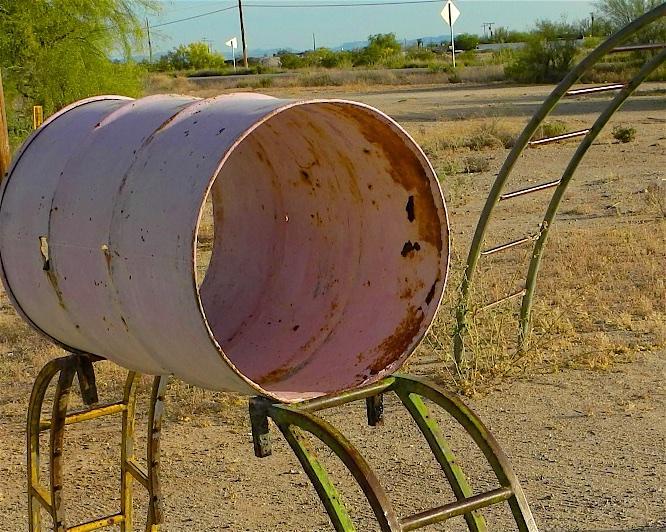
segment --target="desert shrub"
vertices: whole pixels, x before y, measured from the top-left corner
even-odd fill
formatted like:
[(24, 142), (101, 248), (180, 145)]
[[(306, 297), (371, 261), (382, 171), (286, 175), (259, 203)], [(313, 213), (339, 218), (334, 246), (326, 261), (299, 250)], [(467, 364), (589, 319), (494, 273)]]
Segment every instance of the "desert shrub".
[(463, 167), (465, 173), (481, 173), (490, 170), (490, 161), (486, 157), (478, 155), (471, 155), (466, 157), (463, 161)]
[(552, 137), (558, 136), (567, 133), (569, 129), (567, 124), (565, 122), (557, 120), (558, 121), (548, 121), (544, 122), (540, 125), (531, 140), (539, 140)]
[(654, 182), (649, 185), (645, 190), (646, 196), (646, 201), (650, 206), (654, 207), (663, 218), (666, 218), (666, 184)]
[(466, 51), (459, 54), (457, 59), (461, 65), (466, 66), (477, 66), (481, 64), (475, 51), (471, 50), (472, 51)]
[(619, 125), (614, 127), (612, 134), (615, 139), (623, 143), (628, 143), (634, 141), (636, 136), (636, 129), (632, 127), (621, 126)]
[(450, 83), (455, 84), (462, 83), (463, 80), (458, 72), (454, 70), (449, 76), (449, 81)]
[(369, 44), (364, 48), (357, 51), (354, 55), (354, 66), (361, 65), (373, 65), (384, 64), (388, 61), (396, 56), (401, 55), (402, 48), (394, 33), (388, 33), (386, 34), (377, 34), (369, 36), (368, 40)]
[(524, 48), (516, 52), (514, 58), (505, 68), (505, 73), (509, 78), (519, 82), (532, 83), (543, 83), (560, 81), (571, 70), (577, 52), (576, 43), (577, 33), (573, 27), (563, 24), (555, 24), (550, 22), (542, 21), (538, 23), (538, 29), (528, 39)]
[(440, 178), (443, 177), (450, 176), (461, 173), (463, 171), (463, 167), (460, 162), (454, 159), (446, 159), (438, 164), (436, 168), (436, 172)]
[(290, 52), (284, 51), (279, 51), (278, 54), (280, 58), (281, 64), (283, 68), (291, 70), (298, 69), (305, 67), (306, 65), (304, 58), (296, 54)]
[(430, 72), (437, 73), (453, 73), (453, 67), (450, 63), (440, 62), (433, 62), (428, 64), (428, 68)]
[(256, 88), (268, 88), (273, 86), (274, 84), (273, 78), (268, 77), (264, 77), (260, 79), (254, 84), (255, 89)]
[(470, 136), (464, 139), (463, 146), (469, 148), (470, 150), (477, 151), (489, 148), (510, 148), (513, 146), (515, 139), (513, 134), (502, 127), (498, 121), (494, 120), (489, 122), (484, 123), (474, 130)]
[(475, 50), (480, 43), (480, 39), (477, 35), (466, 33), (459, 35), (455, 37), (455, 45), (456, 49), (463, 51), (468, 51)]
[(156, 68), (161, 71), (199, 70), (225, 68), (225, 59), (221, 54), (212, 52), (206, 43), (202, 42), (194, 42), (187, 45), (181, 45), (161, 56), (156, 65)]
[(423, 61), (428, 62), (436, 60), (437, 56), (432, 49), (426, 48), (413, 47), (407, 50), (405, 58), (409, 61), (411, 60), (416, 61)]

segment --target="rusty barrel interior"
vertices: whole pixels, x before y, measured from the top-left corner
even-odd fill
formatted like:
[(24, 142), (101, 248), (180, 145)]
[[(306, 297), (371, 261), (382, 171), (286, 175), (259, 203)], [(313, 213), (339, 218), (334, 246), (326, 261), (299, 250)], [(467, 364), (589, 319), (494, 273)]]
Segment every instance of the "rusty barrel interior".
[(106, 97), (77, 103), (49, 120), (23, 147), (3, 188), (0, 210), (0, 250), (4, 284), (17, 309), (31, 324), (65, 348), (101, 355), (126, 367), (148, 373), (171, 373), (190, 383), (212, 389), (264, 394), (290, 402), (357, 387), (394, 372), (417, 346), (434, 317), (445, 285), (449, 256), (448, 225), (445, 207), (435, 174), (420, 148), (393, 120), (366, 105), (338, 100), (296, 102), (252, 94), (236, 94), (205, 100), (171, 96), (155, 96), (135, 101)]

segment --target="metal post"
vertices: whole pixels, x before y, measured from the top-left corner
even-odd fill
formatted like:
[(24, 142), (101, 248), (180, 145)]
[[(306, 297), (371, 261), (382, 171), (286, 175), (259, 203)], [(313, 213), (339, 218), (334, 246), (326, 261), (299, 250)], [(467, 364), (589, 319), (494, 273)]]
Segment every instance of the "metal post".
[(246, 40), (245, 34), (244, 23), (244, 19), (242, 5), (242, 0), (238, 0), (239, 13), (240, 17), (240, 24), (241, 34), (243, 49), (243, 55), (244, 67), (248, 69), (248, 56)]
[(3, 179), (9, 168), (11, 157), (9, 142), (7, 120), (1, 71), (0, 72), (0, 181)]
[(451, 45), (452, 55), (453, 67), (456, 68), (456, 61), (455, 42), (453, 28), (453, 24), (452, 5), (450, 2), (448, 5), (449, 15), (449, 19), (451, 38)]
[(147, 35), (149, 51), (149, 61), (152, 65), (153, 60), (153, 56), (152, 45), (150, 29), (148, 18), (146, 18), (145, 21)]

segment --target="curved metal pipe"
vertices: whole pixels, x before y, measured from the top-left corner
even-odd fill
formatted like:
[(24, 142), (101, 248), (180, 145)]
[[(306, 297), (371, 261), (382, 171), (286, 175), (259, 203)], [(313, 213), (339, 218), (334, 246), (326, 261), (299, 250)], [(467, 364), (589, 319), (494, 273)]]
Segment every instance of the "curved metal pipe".
[(481, 253), (484, 239), (489, 220), (510, 175), (518, 159), (539, 127), (569, 90), (589, 68), (596, 64), (600, 59), (641, 29), (662, 17), (666, 16), (666, 3), (655, 8), (610, 37), (577, 65), (560, 83), (552, 92), (532, 118), (519, 137), (501, 169), (492, 187), (479, 219), (469, 251), (465, 270), (460, 288), (460, 298), (456, 312), (457, 326), (454, 335), (454, 356), (457, 363), (464, 359), (464, 338), (467, 326), (471, 285)]
[(531, 310), (540, 266), (549, 232), (555, 218), (564, 195), (579, 165), (598, 136), (614, 114), (645, 80), (652, 73), (666, 61), (666, 50), (664, 50), (643, 66), (638, 75), (613, 99), (611, 103), (599, 117), (579, 146), (562, 176), (560, 184), (556, 189), (545, 214), (538, 237), (535, 243), (526, 281), (525, 294), (522, 301), (520, 320), (520, 331), (519, 340), (521, 347), (525, 343), (529, 334), (531, 321)]

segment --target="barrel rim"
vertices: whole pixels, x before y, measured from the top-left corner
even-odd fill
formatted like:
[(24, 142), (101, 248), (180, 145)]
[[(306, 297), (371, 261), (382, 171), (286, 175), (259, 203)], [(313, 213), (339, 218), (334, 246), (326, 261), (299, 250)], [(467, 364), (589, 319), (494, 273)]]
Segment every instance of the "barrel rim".
[[(222, 155), (218, 164), (210, 179), (202, 197), (191, 243), (193, 272), (192, 285), (202, 320), (211, 341), (224, 363), (251, 388), (261, 395), (286, 403), (295, 403), (314, 396), (322, 396), (349, 390), (350, 386), (317, 394), (300, 392), (301, 397), (287, 398), (282, 394), (267, 390), (240, 371), (218, 342), (208, 322), (197, 281), (197, 240), (206, 200), (211, 192), (213, 186), (233, 152), (257, 129), (278, 115), (298, 107), (326, 104), (334, 104), (361, 109), (390, 127), (397, 135), (401, 136), (414, 151), (426, 172), (437, 208), (443, 216), (443, 222), (440, 226), (444, 253), (440, 254), (440, 271), (444, 267), (444, 277), (437, 282), (440, 286), (437, 296), (437, 304), (433, 306), (432, 314), (427, 315), (427, 326), (421, 327), (404, 353), (384, 369), (366, 379), (360, 386), (374, 383), (397, 371), (416, 350), (432, 326), (442, 301), (450, 273), (451, 253), (451, 232), (449, 215), (442, 189), (436, 172), (429, 159), (419, 144), (414, 139), (397, 121), (373, 106), (360, 102), (337, 98), (321, 98), (305, 100), (281, 100), (287, 102), (264, 115), (238, 136)], [(232, 96), (238, 94), (249, 94), (240, 92), (220, 96)]]

